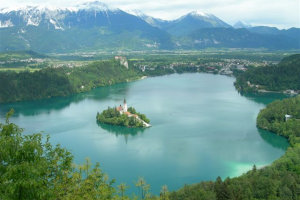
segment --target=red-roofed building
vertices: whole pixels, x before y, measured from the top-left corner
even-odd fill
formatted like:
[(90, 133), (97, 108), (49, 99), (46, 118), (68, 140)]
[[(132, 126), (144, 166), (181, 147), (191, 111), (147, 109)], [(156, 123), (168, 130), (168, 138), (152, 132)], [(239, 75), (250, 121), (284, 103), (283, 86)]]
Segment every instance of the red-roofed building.
[(141, 119), (139, 117), (137, 114), (133, 114), (129, 112), (128, 113), (126, 99), (124, 99), (124, 104), (123, 106), (121, 105), (117, 107), (116, 106), (116, 110), (121, 114), (124, 114), (128, 116), (129, 117), (133, 117), (137, 120), (141, 122), (142, 122), (144, 127), (148, 127), (152, 126)]
[(123, 107), (121, 105), (118, 107), (116, 107), (116, 110), (120, 112), (123, 111)]

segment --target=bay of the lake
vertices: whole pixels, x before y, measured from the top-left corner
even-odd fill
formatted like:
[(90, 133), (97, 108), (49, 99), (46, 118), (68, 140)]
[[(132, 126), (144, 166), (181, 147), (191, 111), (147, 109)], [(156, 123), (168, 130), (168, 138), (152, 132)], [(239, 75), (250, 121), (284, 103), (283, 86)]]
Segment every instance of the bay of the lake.
[[(129, 184), (129, 193), (137, 191), (134, 184), (138, 177), (144, 177), (146, 182), (150, 184), (152, 193), (158, 194), (162, 185), (166, 184), (171, 191), (186, 185), (206, 180), (215, 180), (219, 175), (223, 178), (237, 176), (251, 169), (254, 164), (258, 167), (268, 165), (283, 155), (288, 145), (287, 140), (276, 135), (256, 128), (256, 117), (260, 109), (264, 108), (266, 104), (277, 98), (276, 96), (246, 97), (239, 94), (233, 86), (234, 78), (220, 75), (204, 74), (194, 74), (178, 74), (149, 78), (143, 80), (94, 89), (89, 92), (66, 97), (53, 98), (44, 100), (13, 103), (0, 105), (1, 120), (3, 123), (5, 113), (11, 108), (15, 108), (15, 115), (10, 120), (25, 129), (25, 134), (42, 132), (50, 135), (52, 144), (59, 143), (73, 153), (75, 164), (83, 163), (85, 158), (89, 157), (93, 163), (99, 162), (103, 171), (116, 180), (117, 184), (123, 182)], [(136, 129), (97, 124), (96, 119), (96, 114), (104, 109), (122, 104), (124, 98), (126, 98), (128, 106), (134, 106), (137, 111), (145, 114), (151, 121), (152, 127), (145, 129)]]

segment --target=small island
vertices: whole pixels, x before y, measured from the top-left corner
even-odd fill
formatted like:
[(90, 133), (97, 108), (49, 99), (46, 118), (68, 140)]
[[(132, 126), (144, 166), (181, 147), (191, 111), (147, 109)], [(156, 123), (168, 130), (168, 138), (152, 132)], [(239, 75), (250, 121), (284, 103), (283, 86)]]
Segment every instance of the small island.
[(131, 107), (127, 108), (126, 98), (125, 100), (124, 98), (124, 104), (117, 107), (111, 108), (109, 107), (101, 113), (97, 113), (97, 117), (96, 118), (98, 122), (107, 124), (123, 126), (136, 128), (139, 127), (148, 127), (152, 126), (149, 124), (150, 120), (143, 114), (136, 112), (135, 108)]

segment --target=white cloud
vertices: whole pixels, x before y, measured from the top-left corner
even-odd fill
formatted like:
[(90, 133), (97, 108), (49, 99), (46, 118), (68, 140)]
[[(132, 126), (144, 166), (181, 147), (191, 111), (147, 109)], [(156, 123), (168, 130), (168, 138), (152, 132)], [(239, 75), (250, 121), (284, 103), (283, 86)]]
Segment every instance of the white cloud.
[[(233, 24), (240, 20), (244, 21), (253, 25), (269, 25), (276, 26), (280, 28), (300, 27), (300, 0), (222, 0), (184, 0), (186, 1), (178, 0), (151, 0), (153, 1), (145, 0), (103, 0), (101, 1), (111, 6), (125, 10), (137, 9), (142, 11), (147, 14), (155, 17), (169, 20), (177, 18), (193, 10), (198, 10), (213, 14), (230, 24)], [(84, 2), (94, 0), (47, 0), (43, 1), (37, 0), (0, 0), (1, 7), (31, 4), (41, 4), (61, 6), (72, 6)]]

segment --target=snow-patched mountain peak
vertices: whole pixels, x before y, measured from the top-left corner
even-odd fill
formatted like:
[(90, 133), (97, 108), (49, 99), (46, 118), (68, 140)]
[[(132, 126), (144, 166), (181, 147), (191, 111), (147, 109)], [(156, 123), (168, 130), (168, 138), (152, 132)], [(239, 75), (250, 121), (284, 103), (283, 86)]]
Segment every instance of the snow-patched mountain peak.
[[(53, 22), (54, 21), (58, 22), (59, 21), (63, 19), (64, 19), (67, 10), (65, 7), (64, 9), (48, 6), (27, 6), (26, 8), (19, 11), (17, 11), (27, 24), (25, 25), (30, 26), (28, 25), (35, 26), (39, 26), (40, 24), (43, 20), (50, 21), (50, 23), (54, 25)], [(55, 25), (55, 29), (60, 29), (62, 28), (57, 28)]]
[(0, 28), (4, 28), (13, 27), (14, 26), (10, 19), (5, 21), (4, 22), (0, 21)]
[(140, 10), (136, 9), (132, 9), (134, 10), (126, 10), (126, 12), (130, 14), (138, 17), (141, 17), (148, 16)]
[(239, 21), (232, 26), (235, 28), (250, 28), (251, 26), (251, 25), (243, 21)]
[(9, 8), (5, 8), (0, 10), (0, 27), (2, 28), (15, 26), (16, 24), (19, 25), (23, 23), (23, 25), (28, 26), (38, 26), (42, 23), (45, 24), (49, 24), (48, 27), (52, 24), (55, 29), (59, 29), (63, 30), (62, 25), (62, 21), (65, 17), (69, 11), (68, 9), (64, 8), (59, 8), (51, 6), (30, 6), (26, 5), (28, 6), (21, 6), (12, 8), (14, 9)]
[(211, 15), (198, 10), (194, 11), (193, 11), (189, 13), (189, 15), (197, 17), (210, 17)]
[(9, 13), (14, 11), (16, 12), (20, 11), (24, 13), (34, 12), (37, 13), (37, 12), (42, 13), (52, 12), (57, 11), (55, 12), (64, 11), (76, 12), (79, 10), (83, 10), (102, 11), (106, 11), (110, 10), (112, 11), (117, 10), (119, 9), (112, 8), (106, 5), (106, 4), (99, 1), (94, 1), (92, 2), (87, 2), (80, 4), (68, 7), (57, 7), (49, 5), (37, 5), (39, 6), (33, 5), (27, 5), (25, 6), (23, 5), (15, 7), (0, 8), (0, 13), (5, 14), (5, 13)]
[(74, 8), (78, 10), (84, 10), (101, 11), (110, 11), (108, 10), (112, 11), (119, 10), (111, 7), (110, 7), (106, 4), (102, 2), (98, 1), (94, 1), (92, 2), (86, 2), (78, 5), (74, 7), (72, 7), (72, 9)]
[(28, 6), (21, 5), (17, 6), (11, 7), (0, 8), (0, 14), (6, 14), (11, 12), (15, 12), (24, 10), (28, 10), (32, 8), (34, 6)]
[(187, 18), (187, 17), (197, 19), (203, 20), (212, 19), (216, 19), (216, 17), (212, 14), (210, 14), (197, 10), (193, 11), (192, 11), (184, 15), (177, 19), (177, 20), (181, 20)]
[(92, 12), (95, 13), (95, 19), (98, 12), (105, 12), (108, 17), (108, 11), (113, 12), (118, 11), (118, 9), (114, 9), (109, 7), (105, 4), (98, 1), (93, 2), (88, 2), (70, 7), (57, 7), (46, 5), (42, 5), (36, 6), (32, 5), (22, 6), (11, 8), (6, 8), (0, 9), (0, 28), (4, 28), (22, 24), (24, 26), (36, 26), (44, 25), (48, 26), (48, 29), (52, 27), (56, 29), (63, 30), (71, 27), (69, 26), (77, 22), (71, 22), (66, 23), (65, 20), (68, 15), (69, 17), (71, 13), (77, 15), (78, 12), (84, 10), (88, 12)]
[(42, 13), (52, 11), (63, 11), (68, 9), (66, 8), (60, 8), (52, 6), (40, 5), (38, 6), (29, 5), (25, 6), (13, 7), (8, 8), (4, 8), (0, 9), (0, 13), (5, 14), (5, 13), (16, 12), (28, 13), (32, 12), (39, 13), (37, 12)]
[(152, 17), (144, 13), (140, 10), (126, 10), (126, 12), (139, 18), (143, 20), (149, 24), (155, 27), (157, 27), (161, 28), (161, 27), (163, 23), (168, 23), (166, 22), (168, 21), (157, 18)]

